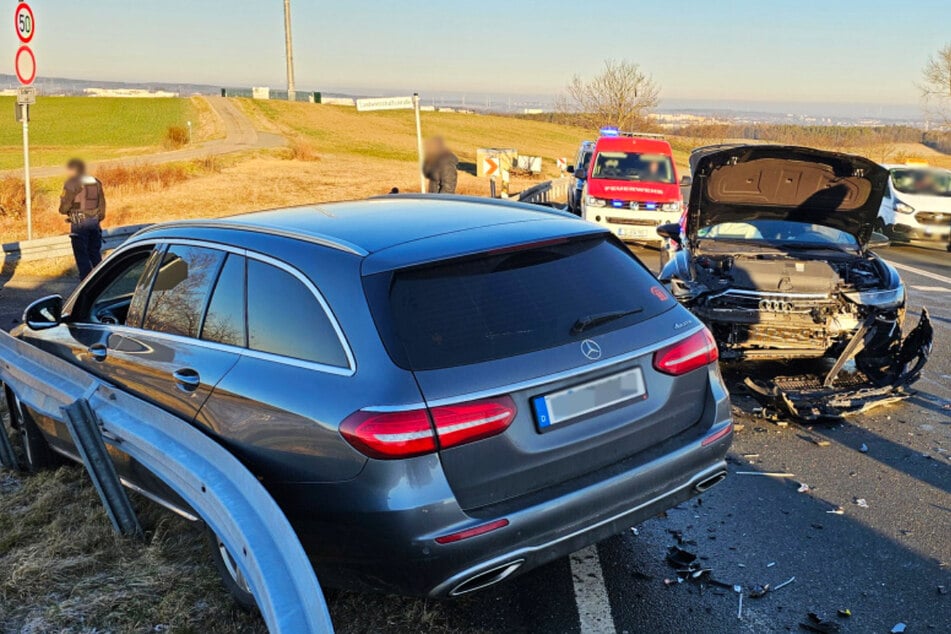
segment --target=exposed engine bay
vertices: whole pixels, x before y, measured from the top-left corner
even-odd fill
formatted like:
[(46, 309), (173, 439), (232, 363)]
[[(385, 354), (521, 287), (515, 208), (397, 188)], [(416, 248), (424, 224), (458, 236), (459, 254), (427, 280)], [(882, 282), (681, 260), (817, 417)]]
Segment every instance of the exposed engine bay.
[[(703, 251), (691, 258), (681, 255), (681, 276), (669, 279), (671, 290), (679, 300), (706, 323), (715, 336), (723, 361), (815, 359), (815, 374), (747, 379), (746, 386), (764, 405), (798, 420), (834, 419), (909, 396), (908, 386), (918, 378), (931, 349), (933, 330), (926, 310), (918, 325), (906, 339), (902, 337), (905, 310), (904, 291), (895, 275), (876, 255), (831, 251), (794, 251), (764, 248), (723, 253), (718, 244), (711, 253)], [(892, 288), (890, 303), (863, 303), (867, 298)]]
[[(658, 227), (658, 233), (680, 247), (659, 275), (675, 296), (710, 328), (719, 346), (720, 358), (746, 378), (745, 386), (769, 410), (804, 420), (834, 418), (906, 397), (911, 384), (918, 379), (932, 348), (933, 328), (925, 309), (917, 326), (904, 337), (905, 289), (897, 270), (871, 250), (887, 244), (885, 236), (876, 237), (873, 230), (889, 179), (888, 170), (864, 157), (801, 147), (763, 144), (728, 144), (695, 149), (690, 159), (693, 176), (689, 202), (682, 224)], [(753, 361), (772, 361), (773, 374), (791, 374), (764, 378)]]
[[(721, 357), (725, 359), (760, 358), (822, 357), (834, 352), (835, 345), (844, 345), (872, 309), (849, 300), (845, 294), (883, 287), (885, 272), (878, 269), (876, 260), (854, 256), (828, 260), (796, 257), (776, 252), (726, 255), (701, 254), (694, 261), (695, 277), (689, 293), (693, 298), (689, 307), (710, 326), (720, 346)], [(896, 308), (890, 311), (877, 311), (879, 322), (901, 325), (902, 311)]]

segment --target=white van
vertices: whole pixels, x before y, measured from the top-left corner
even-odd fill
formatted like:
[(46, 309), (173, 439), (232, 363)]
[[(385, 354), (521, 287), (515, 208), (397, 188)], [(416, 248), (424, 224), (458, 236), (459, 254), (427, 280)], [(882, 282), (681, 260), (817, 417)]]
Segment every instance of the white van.
[(890, 172), (888, 187), (879, 212), (879, 228), (895, 242), (923, 242), (948, 244), (951, 231), (951, 170), (918, 165), (886, 165)]

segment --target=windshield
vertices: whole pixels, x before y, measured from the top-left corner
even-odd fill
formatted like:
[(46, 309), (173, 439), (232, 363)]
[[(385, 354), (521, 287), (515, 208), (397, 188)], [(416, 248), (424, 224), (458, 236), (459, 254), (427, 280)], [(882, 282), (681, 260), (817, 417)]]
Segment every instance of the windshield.
[(892, 183), (897, 192), (914, 195), (951, 197), (951, 172), (943, 170), (912, 168), (904, 168), (891, 170)]
[(670, 157), (663, 154), (648, 154), (621, 152), (600, 152), (597, 156), (591, 178), (596, 179), (621, 180), (670, 184), (675, 182), (673, 165)]
[(697, 234), (700, 239), (760, 242), (772, 245), (784, 245), (830, 247), (853, 249), (858, 248), (858, 243), (855, 237), (843, 231), (823, 225), (781, 220), (755, 220), (721, 223), (700, 229)]

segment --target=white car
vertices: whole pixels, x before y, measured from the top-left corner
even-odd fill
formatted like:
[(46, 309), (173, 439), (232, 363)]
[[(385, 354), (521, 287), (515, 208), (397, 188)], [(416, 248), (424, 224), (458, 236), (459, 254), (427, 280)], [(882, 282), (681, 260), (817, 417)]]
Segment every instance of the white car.
[(895, 242), (924, 242), (948, 244), (951, 232), (951, 170), (917, 165), (886, 165), (890, 172), (887, 189), (879, 213), (879, 228)]

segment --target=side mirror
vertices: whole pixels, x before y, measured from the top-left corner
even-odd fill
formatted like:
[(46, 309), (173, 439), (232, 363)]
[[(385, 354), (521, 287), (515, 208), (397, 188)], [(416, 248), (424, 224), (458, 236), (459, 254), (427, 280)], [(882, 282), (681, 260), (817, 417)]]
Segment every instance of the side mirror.
[(24, 312), (23, 321), (31, 330), (42, 330), (52, 328), (58, 325), (62, 322), (63, 297), (59, 295), (51, 295), (38, 300), (30, 304)]
[(583, 167), (577, 167), (574, 171), (574, 175), (576, 179), (582, 180), (586, 179), (587, 174)]
[(681, 178), (680, 185), (682, 187), (686, 187), (691, 185), (692, 184), (692, 180), (691, 176), (687, 175), (685, 175)]
[(884, 234), (877, 232), (873, 232), (867, 244), (868, 249), (878, 249), (890, 246), (890, 239)]
[(659, 236), (670, 240), (679, 246), (682, 246), (680, 233), (681, 229), (679, 223), (667, 223), (669, 224), (659, 225), (656, 229), (656, 231)]

